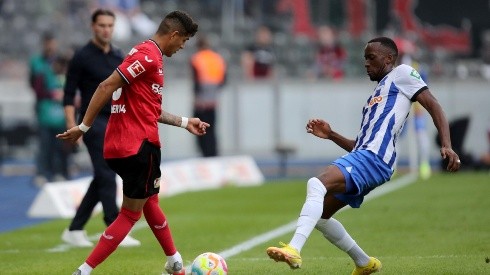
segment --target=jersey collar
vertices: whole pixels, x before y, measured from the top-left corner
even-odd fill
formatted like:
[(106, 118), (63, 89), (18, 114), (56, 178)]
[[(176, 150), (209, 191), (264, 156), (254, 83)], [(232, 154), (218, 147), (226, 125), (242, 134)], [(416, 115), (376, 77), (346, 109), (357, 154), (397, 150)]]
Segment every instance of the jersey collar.
[(149, 41), (151, 41), (159, 50), (163, 58), (163, 52), (158, 45), (153, 39), (149, 39)]

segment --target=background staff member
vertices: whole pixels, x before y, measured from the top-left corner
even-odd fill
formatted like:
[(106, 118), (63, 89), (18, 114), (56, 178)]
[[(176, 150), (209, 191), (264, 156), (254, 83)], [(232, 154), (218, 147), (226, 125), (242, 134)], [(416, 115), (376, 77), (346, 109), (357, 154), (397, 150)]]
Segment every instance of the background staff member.
[[(77, 125), (75, 121), (76, 113), (74, 102), (76, 91), (79, 90), (81, 98), (80, 119), (85, 115), (90, 101), (98, 85), (111, 74), (123, 60), (124, 56), (121, 50), (111, 45), (112, 33), (113, 33), (115, 17), (113, 12), (109, 10), (98, 9), (92, 15), (92, 27), (93, 37), (89, 42), (79, 50), (75, 54), (69, 65), (66, 82), (64, 89), (64, 105), (67, 130)], [(62, 240), (72, 245), (82, 247), (90, 247), (94, 244), (88, 240), (84, 228), (98, 202), (102, 202), (104, 223), (108, 226), (116, 219), (119, 212), (116, 202), (116, 195), (117, 189), (115, 172), (110, 168), (103, 157), (104, 136), (111, 111), (111, 105), (109, 101), (103, 108), (95, 120), (90, 131), (83, 136), (83, 140), (88, 150), (93, 167), (94, 176), (84, 197), (68, 229), (65, 229), (62, 235)], [(126, 246), (139, 246), (140, 242), (128, 235), (119, 245)]]
[(206, 37), (202, 36), (197, 40), (197, 52), (192, 56), (190, 61), (193, 75), (194, 91), (194, 117), (198, 117), (207, 122), (215, 127), (209, 128), (206, 135), (201, 136), (197, 136), (197, 141), (199, 149), (204, 157), (218, 156), (218, 145), (216, 133), (216, 112), (219, 102), (219, 94), (226, 81), (226, 73), (227, 67), (225, 61), (221, 55), (210, 48), (209, 43)]

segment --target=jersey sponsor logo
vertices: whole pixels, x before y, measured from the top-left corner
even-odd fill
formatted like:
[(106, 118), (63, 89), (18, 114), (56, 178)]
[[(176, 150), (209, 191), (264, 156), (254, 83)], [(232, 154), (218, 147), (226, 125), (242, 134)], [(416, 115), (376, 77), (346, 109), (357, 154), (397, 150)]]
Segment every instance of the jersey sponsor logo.
[(117, 101), (121, 96), (122, 92), (122, 88), (117, 89), (114, 93), (113, 91), (112, 97), (112, 100), (115, 101)]
[(159, 188), (160, 186), (160, 178), (156, 178), (154, 181), (154, 188)]
[(166, 227), (167, 225), (167, 221), (164, 221), (162, 225), (154, 225), (154, 228), (157, 229), (162, 229)]
[(128, 54), (129, 55), (131, 56), (132, 55), (137, 52), (138, 52), (138, 50), (134, 48), (132, 48)]
[(145, 56), (145, 61), (147, 61), (149, 63), (153, 62), (152, 58), (151, 60), (146, 54)]
[(141, 64), (139, 60), (137, 60), (131, 64), (127, 69), (127, 70), (131, 75), (134, 78), (141, 74), (145, 71), (145, 69), (142, 64)]
[(370, 100), (369, 105), (370, 106), (372, 106), (376, 104), (381, 102), (383, 98), (382, 96), (378, 96), (374, 97)]
[(163, 68), (159, 68), (158, 70), (158, 74), (161, 75), (163, 75)]
[(125, 104), (115, 104), (111, 105), (111, 113), (125, 113), (126, 111)]
[(152, 88), (151, 86), (153, 92), (157, 94), (162, 95), (163, 93), (163, 86), (160, 85), (156, 83), (152, 84)]
[(411, 76), (419, 80), (421, 79), (421, 77), (419, 73), (414, 69), (413, 68), (410, 74), (410, 76)]

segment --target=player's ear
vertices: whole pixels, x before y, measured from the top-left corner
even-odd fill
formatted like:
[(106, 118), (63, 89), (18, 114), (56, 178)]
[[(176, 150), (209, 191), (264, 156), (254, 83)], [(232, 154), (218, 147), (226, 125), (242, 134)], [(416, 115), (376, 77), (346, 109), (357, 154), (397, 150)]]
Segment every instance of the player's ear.
[(171, 35), (170, 34), (171, 38), (175, 37), (179, 35), (179, 31), (176, 30), (170, 33), (172, 34)]
[(387, 64), (394, 64), (396, 60), (395, 56), (391, 53), (388, 53), (385, 58)]

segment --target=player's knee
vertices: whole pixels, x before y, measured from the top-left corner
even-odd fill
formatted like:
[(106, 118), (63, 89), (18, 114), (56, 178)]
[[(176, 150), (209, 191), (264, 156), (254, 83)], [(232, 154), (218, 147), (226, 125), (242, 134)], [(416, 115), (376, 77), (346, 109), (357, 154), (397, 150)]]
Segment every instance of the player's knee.
[(311, 178), (310, 178), (307, 183), (307, 195), (310, 196), (320, 196), (323, 198), (325, 195), (327, 191), (327, 190), (322, 181), (315, 177)]

